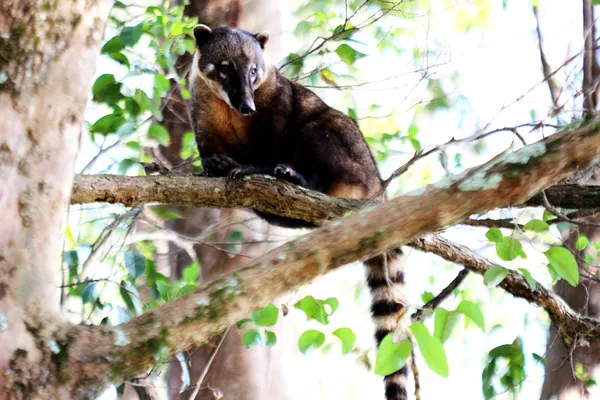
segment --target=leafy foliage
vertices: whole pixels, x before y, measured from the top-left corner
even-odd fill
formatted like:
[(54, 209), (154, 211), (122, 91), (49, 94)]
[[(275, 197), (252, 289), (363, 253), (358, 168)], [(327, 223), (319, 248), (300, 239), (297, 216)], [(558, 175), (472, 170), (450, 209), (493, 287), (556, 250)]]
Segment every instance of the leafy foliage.
[(486, 399), (490, 399), (500, 393), (508, 390), (515, 395), (519, 387), (525, 378), (525, 358), (521, 339), (517, 338), (512, 344), (507, 344), (496, 347), (489, 352), (487, 364), (482, 373), (483, 394)]

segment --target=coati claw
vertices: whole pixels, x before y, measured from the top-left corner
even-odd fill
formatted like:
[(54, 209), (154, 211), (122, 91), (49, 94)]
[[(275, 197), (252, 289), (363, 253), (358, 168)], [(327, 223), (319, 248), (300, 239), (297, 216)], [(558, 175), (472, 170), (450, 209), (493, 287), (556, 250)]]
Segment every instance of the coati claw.
[(273, 171), (273, 175), (277, 178), (282, 179), (294, 184), (307, 187), (307, 183), (305, 178), (293, 169), (284, 164), (278, 164)]
[(249, 174), (249, 172), (253, 169), (249, 168), (239, 167), (240, 168), (235, 168), (230, 171), (228, 175), (229, 178), (234, 179), (238, 179), (243, 177), (244, 176)]

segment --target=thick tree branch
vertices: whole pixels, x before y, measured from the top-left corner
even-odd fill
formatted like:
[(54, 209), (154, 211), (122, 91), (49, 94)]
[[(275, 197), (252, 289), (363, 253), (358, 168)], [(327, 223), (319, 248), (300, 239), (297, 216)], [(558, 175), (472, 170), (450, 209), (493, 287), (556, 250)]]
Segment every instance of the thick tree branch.
[[(233, 275), (203, 286), (196, 291), (146, 313), (117, 328), (76, 326), (60, 339), (69, 358), (71, 354), (87, 354), (76, 359), (68, 358), (67, 366), (86, 373), (80, 385), (88, 388), (94, 383), (123, 380), (147, 368), (155, 362), (153, 353), (177, 353), (199, 344), (220, 330), (245, 317), (255, 308), (264, 306), (280, 295), (308, 283), (315, 278), (352, 261), (367, 259), (399, 245), (408, 243), (413, 247), (434, 252), (481, 274), (492, 264), (465, 249), (433, 236), (410, 241), (415, 238), (461, 221), (471, 215), (524, 202), (540, 190), (568, 176), (576, 170), (597, 162), (600, 145), (600, 129), (595, 119), (582, 127), (558, 134), (513, 153), (500, 155), (484, 165), (459, 176), (429, 186), (421, 194), (415, 193), (390, 200), (370, 210), (365, 209), (321, 228), (284, 245), (253, 261)], [(209, 206), (222, 206), (226, 199), (229, 205), (247, 206), (317, 222), (348, 209), (340, 206), (335, 212), (319, 204), (323, 197), (280, 182), (252, 178), (233, 182), (213, 179), (220, 189), (216, 194), (213, 186), (202, 186), (202, 191), (189, 194), (189, 200), (204, 194), (210, 198)], [(546, 308), (568, 342), (574, 340), (576, 334), (591, 337), (600, 337), (600, 327), (597, 321), (580, 317), (566, 309), (558, 299), (541, 287), (533, 292), (519, 274), (511, 273), (500, 285), (509, 292)], [(297, 199), (289, 198), (286, 203), (292, 210), (283, 210), (279, 204), (283, 198), (278, 189), (303, 199), (307, 196), (315, 201), (299, 205)], [(150, 192), (176, 177), (145, 178)], [(138, 202), (137, 192), (129, 188), (128, 202)], [(99, 198), (107, 200), (117, 197), (104, 194)], [(244, 200), (244, 194), (251, 196), (251, 200)], [(250, 185), (259, 185), (249, 192)], [(204, 185), (209, 180), (200, 180)]]
[(320, 224), (326, 220), (335, 218), (347, 211), (363, 206), (365, 202), (360, 200), (332, 198), (321, 193), (307, 190), (303, 188), (269, 176), (254, 176), (236, 180), (221, 178), (206, 178), (178, 175), (134, 177), (110, 175), (76, 175), (70, 204), (83, 204), (97, 202), (116, 203), (131, 206), (153, 203), (212, 208), (251, 208), (288, 217), (300, 219)]
[[(245, 179), (235, 181), (222, 178), (206, 178), (178, 175), (156, 176), (82, 175), (76, 175), (70, 204), (86, 204), (100, 202), (125, 205), (129, 207), (152, 203), (158, 203), (185, 206), (217, 208), (252, 208), (281, 215), (302, 219), (320, 225), (325, 221), (344, 214), (345, 212), (371, 205), (372, 201), (330, 197), (320, 193), (308, 190), (268, 176), (252, 176)], [(556, 207), (571, 209), (593, 209), (600, 208), (600, 186), (565, 184), (556, 184), (545, 190), (549, 202)], [(531, 206), (543, 206), (541, 195), (537, 194), (522, 204), (513, 204), (514, 207)], [(467, 225), (480, 226), (496, 225), (467, 221)]]

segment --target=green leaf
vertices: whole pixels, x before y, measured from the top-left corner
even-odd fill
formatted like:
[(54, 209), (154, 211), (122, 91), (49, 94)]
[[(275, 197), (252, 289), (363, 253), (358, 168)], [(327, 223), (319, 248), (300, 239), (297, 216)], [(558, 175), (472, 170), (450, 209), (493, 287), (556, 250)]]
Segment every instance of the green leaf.
[(459, 321), (461, 314), (455, 311), (448, 311), (441, 307), (437, 307), (435, 312), (434, 329), (434, 336), (440, 340), (443, 344), (450, 336), (452, 331)]
[(517, 269), (521, 272), (524, 277), (531, 288), (531, 289), (535, 291), (536, 289), (536, 284), (535, 280), (527, 269), (523, 268), (522, 268)]
[(411, 354), (412, 346), (408, 338), (403, 340), (401, 343), (397, 344), (392, 342), (392, 333), (386, 335), (379, 346), (376, 359), (375, 368), (374, 370), (377, 375), (384, 376), (390, 375), (402, 368), (406, 363)]
[(194, 261), (192, 264), (184, 268), (182, 275), (183, 280), (186, 282), (192, 283), (196, 283), (200, 272), (200, 267), (198, 261)]
[(120, 52), (126, 47), (123, 43), (120, 38), (120, 36), (115, 36), (109, 40), (103, 45), (101, 49), (101, 53), (116, 53)]
[(70, 268), (77, 267), (78, 263), (79, 263), (79, 259), (77, 251), (73, 250), (69, 251), (64, 251), (63, 254), (63, 260), (69, 267)]
[(120, 283), (119, 292), (126, 306), (129, 311), (135, 314), (137, 313), (137, 309), (130, 291), (132, 288), (128, 281), (124, 280)]
[(330, 297), (325, 300), (325, 304), (329, 305), (331, 309), (331, 312), (327, 314), (329, 315), (332, 315), (338, 308), (339, 307), (339, 303), (338, 299), (334, 297)]
[(130, 68), (130, 64), (129, 60), (125, 55), (125, 54), (119, 52), (115, 52), (113, 53), (109, 53), (108, 55), (110, 58), (127, 67)]
[(549, 261), (550, 266), (555, 270), (558, 275), (567, 281), (572, 286), (577, 286), (579, 282), (579, 272), (576, 260), (572, 253), (564, 247), (552, 247), (544, 253)]
[(409, 138), (416, 138), (416, 137), (418, 133), (418, 127), (414, 124), (411, 123), (408, 128), (408, 131), (407, 131)]
[(116, 81), (113, 74), (103, 74), (97, 78), (92, 87), (93, 100), (97, 102), (102, 103), (113, 104), (124, 98), (120, 91), (121, 89), (122, 83)]
[(520, 241), (510, 237), (503, 237), (501, 242), (496, 242), (496, 250), (498, 255), (502, 260), (507, 261), (511, 261), (519, 257), (523, 258), (527, 258), (527, 256), (524, 252)]
[(127, 137), (136, 131), (137, 127), (135, 123), (131, 122), (125, 122), (119, 127), (115, 133), (118, 137), (122, 139)]
[(544, 210), (542, 218), (545, 222), (546, 221), (552, 220), (556, 218), (557, 217), (545, 209)]
[(457, 312), (461, 313), (473, 321), (480, 328), (485, 331), (484, 317), (478, 305), (474, 303), (467, 300), (463, 300), (458, 306), (456, 310)]
[(533, 219), (525, 224), (524, 229), (527, 230), (535, 232), (543, 232), (548, 230), (549, 229), (549, 225), (544, 221), (537, 219)]
[(156, 286), (159, 293), (161, 299), (165, 301), (167, 301), (171, 300), (175, 298), (178, 290), (179, 290), (178, 286), (173, 285), (168, 283), (167, 281), (159, 280), (160, 281), (156, 281)]
[(354, 346), (355, 346), (356, 336), (353, 331), (349, 328), (337, 328), (332, 334), (340, 339), (342, 343), (342, 354), (344, 355), (348, 353), (353, 350)]
[(197, 149), (196, 141), (194, 133), (189, 131), (183, 135), (180, 153), (180, 157), (184, 160), (192, 157)]
[(140, 89), (136, 89), (134, 94), (132, 98), (136, 101), (139, 106), (141, 111), (145, 111), (147, 110), (151, 111), (153, 115), (158, 121), (162, 121), (163, 117), (162, 113), (157, 105), (144, 91)]
[(306, 330), (300, 337), (298, 341), (298, 345), (299, 349), (302, 354), (307, 354), (312, 351), (322, 346), (325, 340), (325, 336), (322, 332), (315, 330)]
[(426, 291), (422, 293), (421, 298), (422, 302), (425, 304), (431, 300), (435, 297), (432, 292)]
[(155, 93), (158, 97), (162, 97), (170, 88), (170, 82), (168, 78), (164, 75), (160, 73), (156, 73), (154, 77), (155, 79), (154, 89)]
[(579, 251), (581, 251), (585, 249), (590, 243), (588, 238), (584, 235), (579, 235), (579, 236), (576, 243), (576, 249)]
[(168, 132), (162, 125), (158, 125), (154, 124), (152, 125), (151, 125), (148, 131), (148, 136), (164, 146), (168, 146), (169, 145), (170, 137)]
[(242, 329), (245, 325), (252, 322), (251, 319), (245, 318), (247, 319), (243, 319), (237, 322), (236, 321), (236, 325), (238, 329)]
[(365, 54), (359, 52), (353, 48), (346, 44), (340, 44), (335, 51), (336, 53), (343, 62), (351, 66), (357, 60), (365, 56)]
[(266, 341), (265, 344), (266, 347), (273, 347), (277, 342), (277, 338), (275, 333), (271, 331), (267, 330), (265, 330)]
[(186, 88), (185, 87), (181, 87), (180, 89), (180, 93), (183, 99), (185, 100), (189, 100), (191, 96), (191, 92)]
[(426, 363), (431, 370), (443, 377), (448, 377), (449, 373), (449, 368), (445, 352), (442, 343), (438, 338), (431, 336), (427, 328), (421, 323), (417, 323), (410, 326), (410, 329), (415, 339), (422, 355)]
[(127, 251), (129, 252), (125, 252), (124, 257), (125, 265), (129, 273), (134, 279), (143, 274), (146, 268), (146, 258), (141, 254), (137, 252), (133, 252)]
[(177, 290), (173, 298), (176, 298), (184, 295), (197, 289), (198, 285), (195, 283), (187, 283), (182, 287)]
[(242, 340), (243, 343), (246, 348), (248, 348), (256, 345), (260, 345), (264, 344), (264, 339), (260, 332), (257, 329), (253, 328), (244, 333)]
[(536, 353), (532, 353), (534, 360), (542, 364), (543, 365), (545, 365), (545, 358), (542, 356)]
[(492, 242), (498, 243), (502, 241), (503, 237), (503, 235), (500, 229), (493, 227), (488, 230), (485, 235), (488, 240)]
[(122, 175), (126, 174), (130, 167), (137, 164), (139, 162), (138, 161), (134, 159), (133, 159), (128, 158), (124, 159), (119, 162), (118, 171), (119, 174)]
[(143, 27), (144, 23), (143, 22), (137, 25), (123, 28), (120, 34), (120, 40), (124, 45), (132, 47), (138, 42), (141, 37), (143, 33)]
[(270, 304), (265, 307), (258, 310), (252, 313), (251, 318), (255, 325), (260, 326), (272, 326), (276, 324), (278, 320), (279, 309), (272, 304)]
[(83, 289), (81, 293), (82, 302), (85, 304), (88, 303), (94, 303), (98, 297), (97, 290), (96, 291), (97, 286), (96, 282), (92, 282), (92, 283), (87, 284)]
[(89, 128), (91, 132), (98, 133), (106, 135), (106, 134), (113, 133), (117, 132), (122, 125), (126, 123), (126, 119), (120, 115), (111, 114), (103, 116), (99, 119), (93, 124)]
[(302, 299), (294, 305), (294, 307), (301, 310), (306, 314), (309, 319), (314, 319), (320, 323), (326, 325), (329, 323), (328, 316), (324, 307), (324, 301), (317, 301), (312, 295), (307, 295)]
[(484, 284), (489, 287), (494, 287), (498, 285), (508, 274), (508, 270), (499, 266), (494, 266), (487, 271), (484, 275)]

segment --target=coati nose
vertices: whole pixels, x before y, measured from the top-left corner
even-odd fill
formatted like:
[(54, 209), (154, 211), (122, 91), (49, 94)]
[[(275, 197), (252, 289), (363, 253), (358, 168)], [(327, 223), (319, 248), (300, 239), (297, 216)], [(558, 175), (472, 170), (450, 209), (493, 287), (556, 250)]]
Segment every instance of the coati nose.
[(243, 115), (248, 115), (254, 113), (256, 110), (254, 102), (251, 100), (245, 100), (240, 104), (239, 108), (239, 112)]

